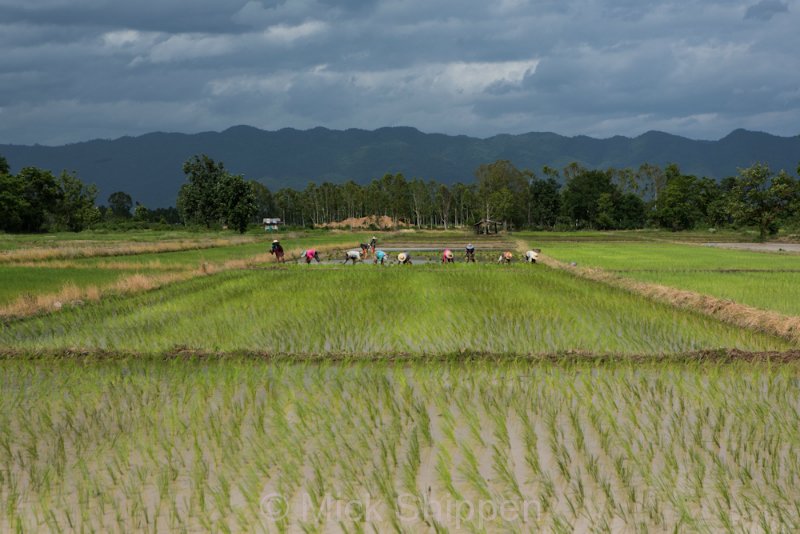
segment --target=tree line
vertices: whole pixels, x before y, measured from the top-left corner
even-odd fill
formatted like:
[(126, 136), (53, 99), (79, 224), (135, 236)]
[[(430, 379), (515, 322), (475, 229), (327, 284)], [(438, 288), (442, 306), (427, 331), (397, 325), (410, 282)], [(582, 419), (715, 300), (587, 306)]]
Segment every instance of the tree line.
[(10, 175), (8, 163), (0, 156), (0, 208), (3, 214), (1, 229), (8, 232), (31, 232), (60, 229), (79, 230), (89, 226), (123, 221), (204, 226), (208, 228), (223, 226), (242, 232), (265, 217), (278, 217), (291, 226), (311, 227), (353, 218), (384, 215), (394, 223), (426, 228), (469, 226), (481, 220), (497, 221), (508, 229), (570, 230), (583, 229), (613, 230), (658, 227), (677, 231), (703, 227), (749, 226), (757, 227), (762, 237), (775, 233), (780, 226), (800, 227), (800, 180), (782, 170), (776, 174), (765, 165), (756, 164), (720, 181), (683, 173), (675, 163), (663, 168), (645, 163), (636, 169), (588, 169), (574, 162), (560, 170), (545, 165), (539, 173), (518, 167), (503, 159), (476, 168), (474, 181), (450, 185), (389, 173), (362, 186), (352, 180), (340, 184), (311, 182), (302, 190), (286, 187), (273, 192), (258, 181), (249, 181), (226, 170), (223, 164), (203, 154), (187, 159), (182, 168), (187, 180), (179, 190), (175, 207), (150, 210), (121, 191), (110, 194), (107, 205), (96, 206), (96, 187), (82, 183), (74, 174), (64, 172), (56, 177), (50, 172), (27, 166), (16, 175)]
[(800, 180), (782, 171), (774, 174), (766, 165), (756, 164), (720, 181), (682, 173), (677, 165), (660, 166), (644, 164), (637, 169), (588, 169), (574, 162), (561, 170), (546, 166), (538, 173), (518, 169), (510, 161), (500, 160), (477, 168), (474, 182), (448, 186), (433, 180), (407, 179), (401, 174), (387, 174), (363, 186), (351, 181), (340, 184), (311, 182), (302, 190), (283, 188), (272, 194), (264, 193), (258, 202), (259, 210), (280, 217), (289, 225), (308, 226), (368, 216), (388, 216), (396, 224), (400, 222), (423, 228), (471, 225), (481, 220), (498, 220), (505, 228), (548, 230), (600, 229), (605, 230), (656, 227), (677, 231), (703, 227), (755, 226), (763, 237), (777, 232), (779, 226), (800, 227)]

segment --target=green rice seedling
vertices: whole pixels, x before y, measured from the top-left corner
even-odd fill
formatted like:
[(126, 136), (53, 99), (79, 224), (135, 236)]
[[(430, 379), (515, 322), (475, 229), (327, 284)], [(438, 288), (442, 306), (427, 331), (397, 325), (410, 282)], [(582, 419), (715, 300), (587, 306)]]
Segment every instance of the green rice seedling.
[(493, 501), (493, 496), (485, 478), (481, 473), (478, 460), (476, 454), (470, 447), (462, 446), (460, 450), (464, 460), (458, 467), (458, 471), (470, 485), (471, 489), (482, 499), (488, 501)]
[[(521, 354), (579, 349), (643, 354), (726, 347), (758, 350), (787, 348), (789, 343), (768, 336), (731, 327), (697, 315), (648, 302), (641, 298), (552, 271), (512, 268), (498, 272), (487, 265), (472, 269), (459, 267), (443, 273), (424, 270), (359, 271), (322, 268), (310, 271), (302, 266), (279, 271), (223, 273), (170, 286), (161, 290), (10, 324), (0, 331), (0, 346), (37, 350), (75, 348), (116, 350), (165, 351), (177, 346), (208, 350), (358, 354), (396, 351), (415, 354), (457, 352), (464, 349)], [(348, 306), (350, 300), (395, 303), (378, 314), (374, 308)], [(452, 313), (465, 308), (463, 287), (475, 288), (468, 296), (470, 313)], [(282, 302), (279, 315), (272, 313), (268, 302)], [(372, 331), (380, 324), (381, 334), (367, 337), (359, 333)], [(347, 300), (342, 298), (341, 287), (353, 287)], [(223, 304), (210, 310), (202, 303), (211, 301)], [(259, 320), (270, 315), (271, 321)]]
[[(552, 529), (556, 521), (587, 529), (598, 525), (635, 530), (723, 529), (723, 512), (744, 529), (792, 530), (800, 521), (800, 511), (793, 497), (792, 472), (798, 457), (796, 418), (798, 398), (796, 365), (649, 363), (560, 363), (505, 361), (308, 364), (239, 358), (164, 360), (143, 357), (123, 360), (1, 360), (0, 371), (0, 430), (0, 492), (4, 510), (13, 502), (13, 512), (0, 514), (0, 530), (31, 529), (158, 530), (332, 530), (342, 523), (349, 531), (457, 529), (453, 516), (434, 512), (438, 503), (475, 496), (496, 504), (521, 497), (535, 501), (537, 516), (523, 524), (501, 519), (482, 524), (488, 530)], [(302, 516), (301, 496), (307, 492), (318, 503), (329, 497), (338, 502), (376, 497), (385, 516), (374, 521), (364, 507), (362, 517)], [(273, 491), (290, 497), (276, 506), (286, 517), (267, 518), (259, 501)], [(446, 390), (455, 444), (442, 430), (440, 391)], [(471, 438), (467, 414), (480, 414), (487, 446)], [(396, 501), (400, 493), (410, 494), (410, 515), (401, 519)], [(481, 522), (461, 523), (461, 530), (480, 531)], [(628, 413), (635, 405), (641, 408), (634, 420)]]

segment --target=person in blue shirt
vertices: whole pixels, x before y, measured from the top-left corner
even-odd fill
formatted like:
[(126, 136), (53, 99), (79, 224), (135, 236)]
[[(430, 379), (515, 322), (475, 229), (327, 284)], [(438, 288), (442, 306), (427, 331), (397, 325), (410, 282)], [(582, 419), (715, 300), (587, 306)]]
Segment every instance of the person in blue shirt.
[(475, 262), (475, 247), (471, 243), (466, 246), (466, 254), (465, 256), (466, 262)]
[(375, 253), (374, 263), (376, 264), (381, 263), (379, 264), (384, 265), (384, 261), (386, 257), (386, 253), (385, 252), (381, 250), (377, 250)]

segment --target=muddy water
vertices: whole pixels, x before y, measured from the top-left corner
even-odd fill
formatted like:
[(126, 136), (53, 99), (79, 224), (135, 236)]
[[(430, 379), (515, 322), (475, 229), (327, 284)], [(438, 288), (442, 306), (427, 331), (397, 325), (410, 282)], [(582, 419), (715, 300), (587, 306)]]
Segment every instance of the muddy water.
[[(434, 264), (439, 262), (439, 259), (421, 258), (412, 258), (413, 265)], [(344, 265), (343, 260), (326, 259), (319, 262), (320, 265)], [(390, 259), (384, 261), (384, 266), (391, 265), (397, 265), (398, 263), (396, 259)], [(373, 265), (373, 260), (368, 258), (359, 264)], [(299, 264), (305, 264), (305, 260), (300, 259), (295, 262)], [(318, 264), (315, 260), (311, 265)], [(348, 262), (347, 265), (352, 265), (352, 262)]]

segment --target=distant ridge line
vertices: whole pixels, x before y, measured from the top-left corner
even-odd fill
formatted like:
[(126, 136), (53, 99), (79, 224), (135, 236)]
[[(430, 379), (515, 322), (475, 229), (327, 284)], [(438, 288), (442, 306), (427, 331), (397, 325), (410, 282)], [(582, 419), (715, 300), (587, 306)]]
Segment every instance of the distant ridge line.
[(244, 174), (245, 178), (259, 180), (272, 189), (288, 186), (303, 190), (309, 182), (343, 182), (351, 179), (362, 184), (388, 173), (402, 173), (408, 178), (434, 179), (448, 184), (472, 181), (475, 169), (482, 164), (505, 158), (518, 167), (539, 172), (544, 164), (559, 169), (574, 161), (590, 168), (637, 167), (643, 163), (662, 165), (676, 162), (684, 172), (718, 179), (736, 174), (737, 169), (764, 162), (775, 170), (784, 169), (793, 174), (800, 162), (800, 136), (786, 137), (739, 129), (717, 140), (695, 140), (655, 130), (634, 137), (616, 136), (602, 139), (581, 135), (570, 137), (550, 132), (532, 132), (520, 134), (500, 134), (485, 138), (422, 132), (407, 126), (361, 129), (333, 130), (321, 127), (304, 130), (289, 128), (271, 131), (245, 125), (236, 125), (219, 132), (181, 133), (155, 132), (112, 139), (98, 139), (57, 146), (0, 145), (0, 155), (6, 157), (14, 173), (24, 166), (37, 166), (59, 172), (63, 169), (77, 172), (81, 180), (98, 185), (101, 204), (114, 191), (125, 191), (149, 208), (173, 206), (179, 186), (184, 182), (181, 164), (195, 154), (204, 153), (224, 164), (231, 172)]

